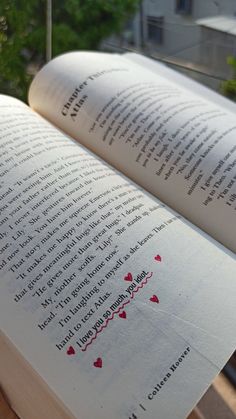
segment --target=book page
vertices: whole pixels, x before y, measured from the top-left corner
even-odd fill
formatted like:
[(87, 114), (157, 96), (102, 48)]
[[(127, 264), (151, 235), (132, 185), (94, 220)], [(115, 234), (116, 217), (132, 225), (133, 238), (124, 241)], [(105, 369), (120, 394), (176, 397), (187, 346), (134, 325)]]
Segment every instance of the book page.
[(113, 419), (156, 418), (157, 414), (163, 419), (185, 417), (232, 353), (235, 347), (235, 262), (232, 255), (185, 220), (94, 156), (17, 100), (1, 96), (0, 101), (1, 180), (0, 197), (1, 230), (0, 237), (0, 324), (1, 330), (75, 417), (83, 419)]
[(170, 81), (170, 82), (174, 82), (179, 85), (179, 86), (189, 90), (193, 93), (200, 95), (209, 101), (221, 106), (235, 114), (236, 110), (236, 103), (224, 96), (218, 92), (196, 80), (188, 76), (177, 70), (175, 70), (167, 64), (156, 59), (150, 58), (146, 56), (133, 52), (128, 52), (124, 54), (125, 58), (132, 62), (136, 63), (140, 65), (145, 69), (151, 70), (153, 72), (157, 75), (164, 77)]
[(29, 98), (31, 106), (50, 120), (160, 199), (179, 212), (213, 237), (236, 252), (236, 225), (235, 220), (236, 198), (235, 176), (236, 156), (235, 134), (236, 130), (235, 117), (229, 110), (210, 102), (147, 69), (117, 55), (93, 53), (71, 53), (57, 58), (48, 64), (36, 77), (31, 87)]

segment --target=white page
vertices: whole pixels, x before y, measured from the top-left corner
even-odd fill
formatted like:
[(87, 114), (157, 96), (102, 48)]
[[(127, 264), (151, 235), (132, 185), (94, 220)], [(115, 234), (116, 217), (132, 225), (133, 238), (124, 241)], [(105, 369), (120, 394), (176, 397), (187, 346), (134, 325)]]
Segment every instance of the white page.
[(235, 114), (236, 110), (236, 103), (213, 90), (212, 89), (172, 68), (166, 64), (159, 61), (140, 54), (134, 53), (125, 53), (125, 58), (131, 61), (140, 65), (145, 69), (153, 71), (156, 75), (163, 76), (171, 82), (175, 82), (180, 86), (194, 93), (198, 94), (202, 96), (209, 101), (210, 101), (227, 109)]
[(181, 419), (187, 414), (222, 367), (235, 348), (235, 262), (232, 255), (167, 208), (156, 199), (152, 199), (70, 139), (66, 137), (18, 101), (4, 97), (0, 97), (1, 153), (1, 201), (0, 327), (4, 333), (74, 415), (81, 419), (112, 419), (143, 418)]
[(236, 198), (235, 181), (236, 150), (235, 141), (236, 124), (233, 113), (183, 89), (163, 77), (148, 71), (124, 58), (114, 55), (94, 53), (69, 53), (50, 62), (36, 77), (31, 87), (29, 97), (31, 106), (61, 128), (155, 195), (232, 250), (236, 251), (235, 202)]

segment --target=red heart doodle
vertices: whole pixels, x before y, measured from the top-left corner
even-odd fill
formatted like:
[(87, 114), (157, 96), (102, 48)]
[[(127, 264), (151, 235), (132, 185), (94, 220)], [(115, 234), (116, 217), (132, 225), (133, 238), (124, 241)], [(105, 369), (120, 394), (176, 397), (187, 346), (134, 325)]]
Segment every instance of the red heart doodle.
[(94, 362), (93, 366), (94, 364), (94, 367), (98, 368), (102, 368), (102, 359), (100, 358), (96, 358), (98, 359)]
[(129, 272), (124, 278), (125, 281), (132, 281), (133, 278), (131, 273)]
[(67, 355), (74, 355), (75, 353), (75, 351), (73, 347), (71, 346), (70, 346), (67, 351)]
[(157, 262), (161, 262), (162, 259), (160, 255), (156, 255), (154, 258)]
[(123, 319), (126, 319), (126, 312), (125, 311), (121, 311), (123, 312), (119, 313), (119, 317)]
[(155, 295), (153, 295), (150, 299), (150, 301), (155, 303), (159, 303), (159, 300), (157, 296)]

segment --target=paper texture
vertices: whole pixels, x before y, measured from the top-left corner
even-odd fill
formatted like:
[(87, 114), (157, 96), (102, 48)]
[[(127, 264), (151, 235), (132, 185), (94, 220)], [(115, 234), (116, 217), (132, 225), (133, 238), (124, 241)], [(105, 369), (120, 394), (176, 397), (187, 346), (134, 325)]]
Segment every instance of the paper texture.
[(0, 308), (1, 330), (73, 414), (81, 419), (156, 418), (157, 414), (163, 419), (184, 418), (234, 350), (235, 336), (235, 265), (232, 255), (157, 200), (149, 196), (111, 168), (17, 101), (3, 97), (0, 102), (2, 135), (1, 162), (1, 223)]
[(95, 53), (71, 53), (57, 58), (48, 64), (37, 76), (31, 87), (29, 97), (31, 106), (61, 128), (164, 202), (179, 212), (213, 237), (235, 252), (236, 248), (235, 238), (236, 234), (235, 225), (236, 180), (235, 175), (236, 156), (235, 135), (236, 130), (235, 119), (227, 109), (207, 101), (163, 77), (156, 74), (119, 56)]

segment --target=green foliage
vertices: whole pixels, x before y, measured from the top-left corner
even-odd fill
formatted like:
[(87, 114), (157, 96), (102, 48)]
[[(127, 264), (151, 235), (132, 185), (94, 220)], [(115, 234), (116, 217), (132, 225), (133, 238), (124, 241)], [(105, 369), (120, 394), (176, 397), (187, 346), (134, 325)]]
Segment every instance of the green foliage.
[(232, 56), (229, 56), (227, 60), (227, 63), (233, 67), (235, 74), (236, 77), (236, 57)]
[[(46, 24), (46, 0), (0, 0), (0, 92), (11, 95), (25, 100), (29, 83), (35, 70), (45, 62)], [(53, 25), (52, 48), (53, 56), (72, 50), (93, 50), (98, 48), (101, 41), (113, 33), (121, 31), (125, 22), (135, 11), (140, 0), (53, 0)]]
[(233, 75), (233, 79), (229, 80), (226, 81), (222, 83), (222, 90), (225, 96), (226, 96), (235, 101), (236, 101), (236, 57), (230, 56), (229, 58), (228, 56), (227, 62), (233, 69), (234, 74)]

